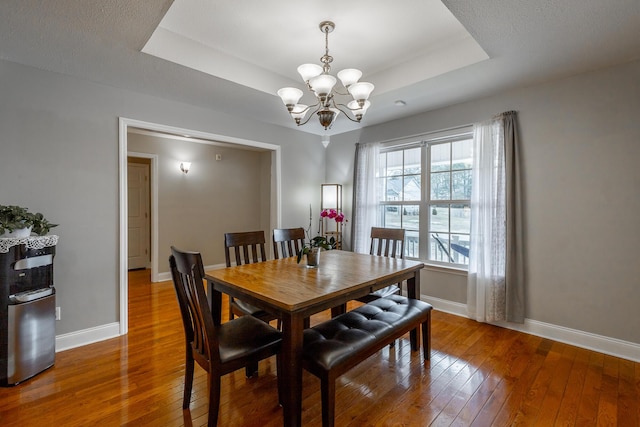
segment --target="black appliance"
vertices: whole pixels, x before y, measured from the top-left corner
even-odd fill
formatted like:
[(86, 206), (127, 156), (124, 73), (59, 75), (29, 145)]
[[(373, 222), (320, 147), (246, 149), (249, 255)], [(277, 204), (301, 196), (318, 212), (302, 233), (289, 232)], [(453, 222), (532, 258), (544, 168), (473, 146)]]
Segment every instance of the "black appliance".
[(21, 239), (5, 238), (0, 239), (0, 386), (15, 385), (54, 365), (55, 357), (55, 291), (53, 277), (53, 261), (58, 236), (36, 236)]

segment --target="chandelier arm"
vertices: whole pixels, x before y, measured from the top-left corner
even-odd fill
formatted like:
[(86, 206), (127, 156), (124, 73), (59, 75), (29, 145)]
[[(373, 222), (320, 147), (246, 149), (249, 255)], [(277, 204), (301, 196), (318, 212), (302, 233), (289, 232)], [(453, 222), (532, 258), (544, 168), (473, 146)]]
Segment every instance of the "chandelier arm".
[(335, 86), (333, 89), (333, 92), (338, 95), (345, 96), (351, 96), (348, 92), (346, 93), (341, 93), (340, 91), (336, 90)]
[(309, 121), (313, 115), (319, 111), (321, 107), (320, 103), (319, 103), (307, 108), (307, 110), (310, 108), (317, 106), (316, 110), (309, 114), (305, 121), (300, 123), (297, 125), (300, 126), (304, 125), (309, 122)]
[(338, 104), (334, 102), (334, 106), (339, 109), (344, 113), (344, 110), (343, 110), (338, 107), (343, 107), (347, 109), (349, 111), (353, 113), (353, 111), (359, 110), (361, 108), (355, 108), (353, 109), (348, 106), (349, 105), (343, 104)]
[(353, 111), (347, 106), (343, 104), (336, 104), (334, 101), (334, 107), (339, 110), (350, 120), (354, 122), (359, 123), (360, 121), (356, 119), (351, 118), (349, 114), (343, 109), (339, 107), (343, 106), (341, 107), (346, 107), (349, 112), (353, 113)]
[[(309, 106), (303, 110), (298, 112), (299, 113), (305, 113), (311, 109), (317, 107), (318, 107), (322, 104), (319, 102), (313, 105)], [(317, 112), (317, 109), (316, 110)], [(305, 122), (306, 124), (306, 121)]]

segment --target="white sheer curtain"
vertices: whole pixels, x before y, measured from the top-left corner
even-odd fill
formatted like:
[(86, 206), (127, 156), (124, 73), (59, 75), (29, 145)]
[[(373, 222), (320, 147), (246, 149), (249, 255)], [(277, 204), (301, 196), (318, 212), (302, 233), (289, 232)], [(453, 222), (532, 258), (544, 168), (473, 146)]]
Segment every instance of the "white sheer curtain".
[(473, 181), (471, 199), (471, 237), (468, 278), (468, 292), (467, 299), (468, 313), (471, 318), (484, 322), (501, 321), (524, 322), (524, 283), (522, 246), (520, 172), (518, 161), (518, 150), (517, 129), (515, 125), (516, 112), (507, 112), (495, 117), (491, 120), (474, 125)]
[(369, 253), (370, 245), (370, 235), (371, 227), (377, 225), (378, 219), (379, 186), (376, 179), (376, 174), (379, 167), (379, 162), (380, 144), (376, 143), (362, 144), (356, 144), (354, 174), (354, 191), (353, 202), (354, 212), (352, 224), (353, 236), (353, 251), (361, 253)]

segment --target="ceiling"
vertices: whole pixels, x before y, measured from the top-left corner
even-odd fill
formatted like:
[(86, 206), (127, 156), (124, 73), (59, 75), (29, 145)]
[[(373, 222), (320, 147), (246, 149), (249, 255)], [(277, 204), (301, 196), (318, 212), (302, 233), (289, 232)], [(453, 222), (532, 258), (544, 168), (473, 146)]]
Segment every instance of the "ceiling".
[[(360, 125), (340, 117), (327, 133), (314, 119), (297, 129), (316, 134), (336, 134), (513, 89), (640, 59), (640, 0), (539, 0), (530, 2), (506, 0), (414, 0), (378, 1), (364, 0), (307, 2), (245, 0), (241, 1), (184, 0), (104, 0), (80, 4), (76, 1), (4, 0), (0, 4), (0, 58), (109, 85), (288, 127), (296, 127), (275, 91), (281, 86), (303, 87), (295, 67), (306, 62), (318, 63), (324, 51), (324, 36), (317, 27), (322, 20), (333, 20), (337, 27), (329, 36), (329, 51), (334, 58), (332, 72), (351, 67), (363, 70), (363, 79), (377, 86), (370, 98), (372, 105)], [(395, 105), (398, 99), (407, 103), (402, 107)]]

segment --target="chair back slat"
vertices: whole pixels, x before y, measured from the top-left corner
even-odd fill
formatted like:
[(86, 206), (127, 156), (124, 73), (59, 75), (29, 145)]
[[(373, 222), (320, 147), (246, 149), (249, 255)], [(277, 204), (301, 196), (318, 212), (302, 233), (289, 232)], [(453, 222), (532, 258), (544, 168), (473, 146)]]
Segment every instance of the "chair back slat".
[(199, 363), (208, 362), (219, 363), (218, 339), (210, 306), (203, 286), (204, 270), (200, 253), (183, 251), (172, 246), (169, 260), (173, 281), (177, 296), (183, 321), (187, 343), (194, 351), (194, 357), (200, 358)]
[(274, 257), (275, 259), (291, 257), (296, 255), (304, 245), (305, 233), (303, 228), (299, 227), (300, 228), (282, 229), (274, 229), (273, 234), (273, 245)]
[(404, 252), (405, 229), (396, 229), (376, 227), (371, 227), (371, 241), (370, 254), (375, 255), (396, 258), (403, 258)]
[(247, 232), (225, 233), (225, 258), (227, 267), (231, 267), (231, 252), (233, 252), (236, 265), (240, 265), (265, 261), (267, 260), (265, 248), (265, 238), (264, 231)]

